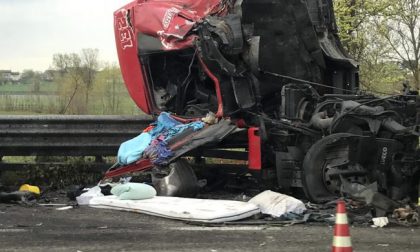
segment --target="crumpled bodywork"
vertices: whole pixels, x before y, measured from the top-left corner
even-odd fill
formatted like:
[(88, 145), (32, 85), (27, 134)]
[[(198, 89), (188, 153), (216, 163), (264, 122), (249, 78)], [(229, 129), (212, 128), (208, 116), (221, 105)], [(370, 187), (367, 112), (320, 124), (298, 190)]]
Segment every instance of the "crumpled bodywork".
[[(335, 22), (331, 6), (326, 5), (314, 13), (314, 1), (263, 1), (249, 0), (241, 1), (227, 0), (197, 1), (188, 0), (180, 1), (155, 1), (136, 1), (115, 12), (116, 38), (120, 63), (125, 81), (132, 97), (139, 107), (147, 113), (157, 113), (164, 110), (173, 111), (180, 115), (193, 116), (211, 110), (220, 116), (228, 116), (241, 108), (249, 108), (257, 105), (259, 99), (273, 99), (274, 92), (280, 92), (283, 81), (272, 75), (274, 73), (312, 81), (323, 82), (330, 86), (335, 86), (345, 91), (357, 87), (357, 67), (355, 62), (347, 57), (336, 36)], [(324, 87), (321, 92), (330, 91)], [(224, 97), (236, 97), (233, 100)]]
[[(346, 192), (341, 188), (346, 182), (368, 186), (377, 181), (378, 192), (396, 201), (408, 196), (415, 198), (420, 172), (419, 168), (420, 156), (418, 146), (420, 115), (420, 99), (417, 92), (410, 91), (407, 86), (401, 95), (378, 97), (358, 91), (358, 64), (347, 55), (339, 40), (331, 1), (304, 0), (300, 1), (290, 0), (171, 0), (137, 0), (115, 12), (116, 38), (120, 64), (126, 85), (133, 99), (144, 112), (151, 114), (167, 111), (184, 120), (199, 119), (211, 111), (218, 118), (228, 118), (238, 126), (256, 130), (260, 144), (258, 151), (248, 156), (262, 164), (263, 169), (275, 172), (279, 186), (285, 190), (295, 187), (303, 187), (309, 199), (319, 203)], [(179, 154), (183, 155), (202, 145), (191, 145)], [(216, 140), (204, 139), (205, 143), (220, 142), (221, 137)], [(263, 174), (271, 174), (254, 168)]]
[(133, 25), (137, 32), (154, 37), (158, 37), (160, 40), (164, 50), (179, 50), (187, 47), (191, 47), (195, 36), (187, 36), (197, 23), (203, 21), (203, 17), (210, 15), (221, 15), (226, 12), (227, 6), (222, 3), (218, 0), (191, 0), (187, 1), (145, 1), (142, 3), (138, 3), (134, 8), (134, 21)]

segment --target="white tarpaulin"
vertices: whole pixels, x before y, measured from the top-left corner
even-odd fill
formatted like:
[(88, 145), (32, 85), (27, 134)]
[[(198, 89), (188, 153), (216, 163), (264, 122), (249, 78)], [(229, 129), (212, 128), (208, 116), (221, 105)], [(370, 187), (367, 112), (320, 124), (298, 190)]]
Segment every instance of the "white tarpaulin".
[(225, 200), (199, 199), (186, 198), (157, 196), (151, 199), (139, 200), (120, 200), (115, 196), (107, 196), (90, 199), (90, 207), (129, 211), (152, 215), (166, 218), (182, 220), (211, 223), (218, 223), (222, 222), (240, 220), (251, 216), (260, 213), (260, 209), (254, 203)]
[(302, 214), (306, 209), (306, 208), (303, 202), (297, 199), (290, 196), (268, 190), (259, 194), (252, 198), (249, 202), (254, 204), (258, 206), (262, 213), (270, 215), (274, 217), (279, 217), (285, 214), (289, 213)]

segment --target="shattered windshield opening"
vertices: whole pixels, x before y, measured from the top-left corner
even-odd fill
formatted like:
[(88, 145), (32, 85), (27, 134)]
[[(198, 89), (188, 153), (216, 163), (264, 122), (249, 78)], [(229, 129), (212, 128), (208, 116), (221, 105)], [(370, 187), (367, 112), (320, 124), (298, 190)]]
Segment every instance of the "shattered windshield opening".
[(217, 108), (217, 99), (215, 93), (214, 83), (207, 77), (200, 67), (197, 57), (197, 53), (193, 48), (188, 49), (173, 51), (162, 51), (145, 54), (147, 53), (140, 54), (142, 61), (148, 63), (145, 69), (150, 80), (152, 89), (151, 90), (157, 108), (162, 111), (172, 111), (179, 115), (192, 116), (201, 116), (207, 114), (209, 111), (216, 112)]

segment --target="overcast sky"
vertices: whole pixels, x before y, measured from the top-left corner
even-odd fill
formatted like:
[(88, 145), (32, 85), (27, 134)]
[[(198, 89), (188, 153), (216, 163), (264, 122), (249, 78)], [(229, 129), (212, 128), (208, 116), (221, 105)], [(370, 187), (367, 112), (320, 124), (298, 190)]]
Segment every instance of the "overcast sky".
[(44, 70), (48, 69), (52, 62), (52, 54), (57, 53), (69, 53), (74, 52), (78, 53), (84, 48), (99, 48), (99, 56), (101, 61), (117, 62), (116, 52), (113, 31), (113, 12), (133, 0), (0, 0), (0, 69), (19, 71), (25, 69)]

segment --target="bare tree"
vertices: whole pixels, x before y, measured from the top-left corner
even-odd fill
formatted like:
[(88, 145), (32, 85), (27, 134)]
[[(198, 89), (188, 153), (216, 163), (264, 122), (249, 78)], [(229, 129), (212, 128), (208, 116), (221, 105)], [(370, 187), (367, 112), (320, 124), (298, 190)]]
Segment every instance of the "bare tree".
[[(66, 71), (67, 71), (66, 76), (69, 80), (70, 83), (73, 87), (72, 93), (69, 98), (69, 100), (67, 104), (60, 113), (65, 114), (68, 110), (73, 101), (83, 82), (83, 79), (81, 73), (82, 69), (81, 60), (78, 54), (73, 53), (71, 54), (67, 54), (66, 56), (69, 60), (69, 64)], [(84, 110), (86, 110), (86, 107), (84, 107)]]
[(60, 76), (60, 77), (64, 77), (64, 75), (69, 71), (67, 70), (71, 67), (72, 63), (71, 55), (69, 54), (64, 54), (58, 53), (53, 55), (53, 65), (55, 69), (59, 72)]
[(82, 70), (82, 74), (83, 82), (85, 86), (86, 90), (85, 91), (85, 100), (86, 106), (88, 106), (89, 100), (89, 94), (93, 86), (96, 75), (99, 68), (99, 64), (98, 57), (99, 52), (98, 49), (93, 49), (89, 48), (87, 49), (83, 49), (81, 54)]
[(418, 91), (420, 88), (420, 0), (389, 0), (392, 4), (386, 9), (385, 16), (381, 23), (381, 34), (387, 41), (391, 47), (393, 52), (390, 56), (395, 59), (398, 60), (409, 69), (413, 76), (415, 87)]
[[(53, 59), (53, 66), (60, 74), (61, 78), (60, 82), (66, 83), (66, 87), (62, 87), (72, 89), (65, 92), (71, 92), (68, 103), (60, 113), (66, 113), (69, 108), (75, 109), (77, 113), (88, 113), (89, 93), (93, 86), (94, 80), (99, 67), (98, 56), (98, 49), (83, 49), (80, 54), (73, 53), (69, 54), (54, 54)], [(78, 102), (73, 103), (74, 99)]]

